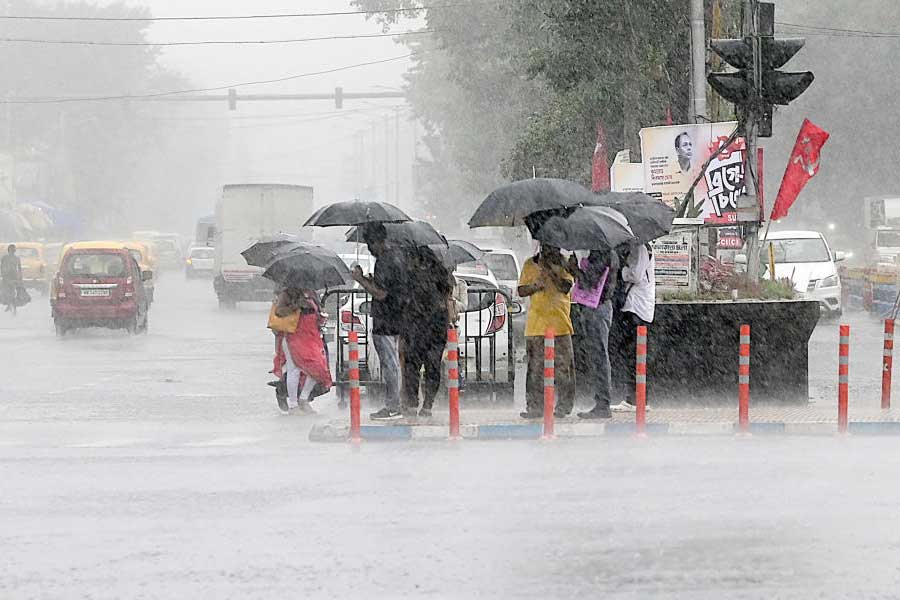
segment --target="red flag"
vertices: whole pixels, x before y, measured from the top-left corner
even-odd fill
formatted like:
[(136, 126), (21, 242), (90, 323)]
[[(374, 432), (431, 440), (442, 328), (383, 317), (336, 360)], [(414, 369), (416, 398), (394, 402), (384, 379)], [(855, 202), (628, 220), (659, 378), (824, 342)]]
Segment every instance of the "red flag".
[(606, 191), (610, 190), (610, 171), (607, 154), (607, 146), (605, 132), (602, 124), (598, 122), (597, 138), (592, 160), (592, 191), (597, 192)]
[(831, 135), (805, 118), (792, 152), (769, 220), (776, 220), (785, 217), (801, 191), (806, 184), (819, 171), (819, 157), (821, 148)]

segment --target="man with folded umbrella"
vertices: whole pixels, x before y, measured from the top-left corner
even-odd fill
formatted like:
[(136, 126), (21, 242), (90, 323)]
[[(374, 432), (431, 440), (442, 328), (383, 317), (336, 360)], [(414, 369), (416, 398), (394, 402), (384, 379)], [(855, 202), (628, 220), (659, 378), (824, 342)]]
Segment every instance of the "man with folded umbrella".
[(378, 356), (385, 385), (385, 407), (369, 415), (372, 420), (396, 420), (402, 418), (400, 403), (400, 369), (398, 343), (398, 336), (402, 333), (407, 289), (405, 258), (402, 249), (388, 244), (386, 227), (380, 223), (372, 223), (363, 227), (360, 233), (370, 252), (376, 259), (373, 275), (366, 277), (358, 265), (353, 268), (353, 277), (372, 297), (370, 313), (373, 319), (373, 343)]
[(519, 415), (525, 419), (540, 419), (543, 415), (544, 336), (547, 330), (553, 330), (555, 337), (555, 383), (559, 398), (554, 413), (559, 418), (567, 417), (573, 408), (575, 396), (575, 379), (574, 356), (572, 340), (573, 329), (570, 313), (570, 293), (574, 280), (568, 271), (559, 248), (543, 244), (539, 253), (524, 262), (517, 291), (520, 297), (531, 299), (525, 328), (527, 360), (526, 399), (526, 410)]

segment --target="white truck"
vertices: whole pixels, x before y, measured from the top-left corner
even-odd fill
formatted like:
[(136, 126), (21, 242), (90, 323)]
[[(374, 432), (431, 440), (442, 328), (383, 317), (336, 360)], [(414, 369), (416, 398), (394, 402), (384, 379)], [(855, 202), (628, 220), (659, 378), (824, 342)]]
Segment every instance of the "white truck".
[(306, 220), (314, 210), (313, 187), (282, 184), (237, 184), (224, 186), (215, 210), (215, 250), (214, 287), (221, 308), (232, 309), (238, 302), (257, 301), (271, 301), (274, 287), (271, 282), (261, 277), (262, 268), (248, 266), (240, 253), (259, 239), (281, 233), (297, 234)]

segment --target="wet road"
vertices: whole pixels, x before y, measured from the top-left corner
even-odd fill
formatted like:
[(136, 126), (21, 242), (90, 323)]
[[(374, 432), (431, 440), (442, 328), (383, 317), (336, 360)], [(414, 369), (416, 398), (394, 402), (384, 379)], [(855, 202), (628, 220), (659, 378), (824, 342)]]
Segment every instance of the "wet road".
[[(900, 487), (893, 483), (900, 461), (893, 438), (689, 438), (561, 440), (557, 443), (369, 444), (357, 451), (343, 445), (317, 445), (305, 441), (310, 419), (277, 415), (267, 381), (272, 342), (264, 328), (265, 306), (219, 312), (208, 281), (185, 282), (174, 274), (160, 280), (148, 336), (91, 330), (56, 340), (40, 297), (14, 319), (0, 312), (0, 483), (0, 598), (343, 597), (530, 597), (706, 598), (891, 597), (900, 578), (895, 559), (900, 547)], [(851, 402), (878, 402), (880, 325), (862, 316), (848, 316), (854, 341)], [(812, 389), (816, 402), (834, 402), (837, 324), (821, 325), (811, 342)], [(321, 410), (325, 419), (338, 415), (333, 402)]]

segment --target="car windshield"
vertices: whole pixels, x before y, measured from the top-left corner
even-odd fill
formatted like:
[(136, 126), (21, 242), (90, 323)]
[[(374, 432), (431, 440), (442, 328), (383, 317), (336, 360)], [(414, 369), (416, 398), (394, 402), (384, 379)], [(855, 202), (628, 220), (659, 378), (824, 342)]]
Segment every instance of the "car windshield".
[(792, 239), (768, 240), (762, 244), (761, 255), (762, 261), (768, 261), (768, 247), (771, 242), (774, 249), (775, 264), (790, 263), (810, 263), (827, 262), (831, 260), (826, 245), (821, 238)]
[(141, 263), (142, 261), (142, 256), (141, 252), (137, 250), (131, 249), (129, 252), (136, 262)]
[(16, 254), (21, 258), (39, 258), (39, 254), (37, 248), (25, 248), (17, 247)]
[(66, 261), (66, 265), (64, 271), (68, 276), (87, 277), (105, 277), (103, 276), (115, 277), (124, 276), (126, 272), (125, 263), (120, 254), (102, 253), (91, 254), (89, 253), (72, 255)]
[(900, 232), (896, 231), (879, 231), (877, 234), (877, 247), (886, 247), (891, 248), (900, 247)]
[(518, 274), (514, 257), (507, 254), (501, 254), (487, 253), (481, 260), (486, 264), (497, 279), (506, 280), (518, 280)]
[(191, 257), (201, 259), (210, 259), (214, 258), (214, 250), (210, 248), (196, 248), (191, 251)]

